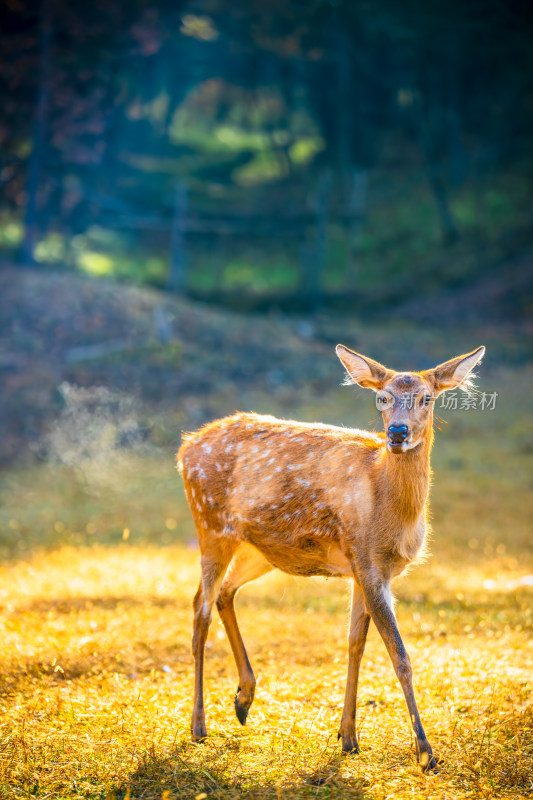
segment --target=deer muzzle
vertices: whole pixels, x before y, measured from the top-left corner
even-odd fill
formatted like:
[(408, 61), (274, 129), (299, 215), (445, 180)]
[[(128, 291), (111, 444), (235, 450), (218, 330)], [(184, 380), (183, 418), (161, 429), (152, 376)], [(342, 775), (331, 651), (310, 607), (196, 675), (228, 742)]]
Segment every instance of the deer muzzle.
[(409, 432), (407, 425), (404, 424), (400, 425), (390, 425), (387, 432), (388, 438), (389, 443), (394, 445), (403, 443), (407, 439)]

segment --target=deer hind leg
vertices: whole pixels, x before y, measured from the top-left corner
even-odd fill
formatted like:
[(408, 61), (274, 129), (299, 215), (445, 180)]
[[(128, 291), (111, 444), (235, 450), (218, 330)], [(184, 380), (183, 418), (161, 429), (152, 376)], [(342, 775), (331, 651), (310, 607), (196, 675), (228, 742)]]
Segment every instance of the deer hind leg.
[(342, 748), (344, 753), (355, 753), (359, 752), (356, 734), (356, 705), (359, 670), (364, 650), (370, 620), (370, 616), (367, 611), (362, 591), (358, 584), (354, 581), (352, 597), (351, 615), (349, 637), (349, 653), (347, 683), (343, 710), (338, 738), (342, 738)]
[(193, 602), (194, 614), (192, 648), (195, 665), (194, 700), (191, 727), (192, 741), (203, 741), (207, 735), (205, 718), (203, 682), (205, 645), (211, 619), (212, 608), (219, 591), (225, 573), (235, 548), (227, 545), (213, 552), (203, 552), (201, 559), (201, 580)]
[(217, 607), (231, 646), (239, 674), (239, 683), (235, 699), (235, 712), (240, 723), (244, 725), (255, 694), (256, 679), (249, 661), (238, 625), (234, 607), (234, 597), (238, 590), (245, 584), (255, 580), (275, 568), (253, 546), (245, 544), (234, 556), (220, 590), (217, 600)]
[(437, 771), (437, 763), (423, 728), (414, 695), (412, 680), (412, 671), (409, 657), (402, 641), (392, 606), (392, 599), (388, 583), (383, 582), (379, 583), (365, 582), (363, 588), (367, 608), (385, 644), (404, 694), (410, 716), (413, 731), (416, 738), (416, 746), (417, 760), (424, 772)]

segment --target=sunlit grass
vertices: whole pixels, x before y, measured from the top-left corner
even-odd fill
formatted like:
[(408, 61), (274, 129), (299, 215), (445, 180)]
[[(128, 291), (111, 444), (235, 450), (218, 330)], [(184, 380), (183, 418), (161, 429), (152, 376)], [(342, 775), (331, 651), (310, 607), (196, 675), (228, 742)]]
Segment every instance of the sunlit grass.
[[(533, 718), (531, 703), (533, 554), (531, 550), (529, 485), (532, 439), (528, 370), (493, 366), (488, 355), (480, 386), (499, 393), (494, 412), (442, 411), (435, 443), (431, 558), (396, 583), (397, 617), (413, 663), (416, 694), (429, 740), (443, 759), (439, 775), (423, 776), (417, 769), (405, 703), (383, 644), (372, 626), (362, 668), (358, 725), (361, 755), (342, 759), (336, 739), (344, 694), (349, 587), (339, 580), (295, 579), (275, 573), (244, 589), (237, 602), (243, 635), (258, 679), (257, 696), (245, 729), (238, 724), (232, 708), (237, 676), (227, 640), (215, 612), (206, 653), (206, 705), (209, 739), (203, 746), (192, 745), (188, 737), (192, 701), (191, 602), (200, 573), (194, 533), (169, 446), (141, 443), (138, 449), (109, 449), (67, 468), (59, 457), (3, 473), (0, 495), (0, 540), (3, 562), (0, 572), (0, 797), (93, 798), (235, 798), (450, 798), (526, 797), (531, 794), (533, 770)], [(334, 387), (319, 398), (302, 396), (291, 416), (370, 426), (376, 410), (365, 393)], [(358, 346), (381, 358), (387, 344), (387, 364), (401, 360), (388, 331), (360, 331)], [(248, 395), (244, 405), (281, 414), (284, 398)], [(443, 346), (426, 334), (427, 358)], [(449, 334), (449, 356), (462, 344)]]
[(75, 549), (68, 547), (2, 568), (0, 598), (3, 607), (1, 780), (14, 796), (101, 797), (113, 791), (119, 797), (160, 798), (166, 789), (175, 797), (194, 797), (202, 791), (213, 797), (390, 797), (519, 796), (528, 792), (533, 753), (527, 626), (530, 616), (524, 586), (492, 591), (487, 601), (482, 581), (502, 568), (498, 558), (461, 570), (461, 596), (457, 595), (457, 564), (428, 564), (413, 573), (403, 586), (411, 601), (399, 604), (398, 617), (413, 659), (418, 697), (430, 739), (444, 759), (439, 776), (423, 777), (417, 770), (403, 699), (382, 643), (372, 629), (363, 665), (358, 729), (362, 751), (360, 756), (342, 760), (336, 740), (345, 679), (348, 592), (342, 581), (297, 580), (274, 574), (244, 590), (238, 605), (242, 628), (258, 678), (258, 694), (246, 728), (240, 728), (231, 708), (237, 678), (221, 623), (215, 618), (207, 646), (207, 712), (210, 736), (204, 747), (190, 744), (188, 730), (191, 705), (190, 602), (198, 577), (197, 552), (182, 545), (137, 547), (124, 543), (116, 546)]

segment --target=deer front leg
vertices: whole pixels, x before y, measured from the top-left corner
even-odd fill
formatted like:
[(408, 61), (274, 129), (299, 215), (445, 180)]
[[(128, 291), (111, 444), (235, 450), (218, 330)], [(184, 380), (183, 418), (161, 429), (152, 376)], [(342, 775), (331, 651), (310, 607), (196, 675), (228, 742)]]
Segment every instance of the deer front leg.
[(234, 702), (236, 715), (240, 723), (244, 725), (254, 698), (256, 681), (251, 665), (249, 661), (236, 618), (234, 606), (234, 598), (236, 593), (241, 586), (260, 577), (273, 569), (272, 565), (254, 548), (249, 545), (244, 545), (235, 555), (229, 567), (221, 587), (217, 600), (217, 607), (231, 646), (239, 674), (239, 683)]
[(348, 670), (345, 699), (338, 738), (342, 738), (342, 749), (344, 753), (358, 753), (359, 749), (356, 736), (356, 710), (358, 679), (360, 664), (363, 655), (370, 619), (365, 604), (363, 592), (355, 580), (353, 586), (349, 639)]
[(415, 699), (412, 682), (412, 671), (409, 657), (402, 641), (392, 607), (392, 600), (389, 584), (381, 581), (362, 580), (362, 586), (367, 608), (385, 644), (403, 691), (409, 712), (412, 726), (416, 739), (417, 760), (424, 772), (437, 769), (437, 764), (423, 728)]
[(212, 608), (231, 555), (222, 554), (217, 558), (209, 558), (202, 556), (201, 564), (202, 574), (200, 584), (193, 602), (194, 614), (192, 648), (195, 664), (194, 699), (191, 727), (191, 733), (193, 741), (203, 741), (207, 735), (204, 705), (204, 685), (203, 687), (205, 645), (211, 620)]

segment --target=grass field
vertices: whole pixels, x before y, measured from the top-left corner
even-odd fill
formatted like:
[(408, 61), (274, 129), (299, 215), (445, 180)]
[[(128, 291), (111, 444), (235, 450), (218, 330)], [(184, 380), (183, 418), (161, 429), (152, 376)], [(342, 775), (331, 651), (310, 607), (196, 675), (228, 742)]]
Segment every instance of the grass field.
[[(502, 392), (495, 412), (447, 412), (449, 423), (437, 436), (434, 465), (432, 557), (396, 584), (398, 621), (413, 663), (416, 694), (429, 740), (442, 759), (440, 774), (425, 776), (417, 769), (406, 707), (383, 644), (372, 627), (361, 673), (358, 724), (361, 755), (342, 758), (336, 736), (341, 714), (346, 669), (349, 587), (340, 580), (294, 579), (275, 573), (244, 589), (237, 602), (242, 631), (258, 680), (258, 691), (246, 727), (241, 727), (232, 712), (237, 673), (220, 623), (215, 614), (206, 652), (207, 722), (210, 736), (204, 745), (193, 745), (188, 738), (192, 700), (191, 603), (199, 573), (193, 533), (170, 453), (134, 454), (109, 469), (123, 469), (122, 484), (106, 494), (82, 483), (79, 474), (48, 462), (4, 473), (0, 501), (0, 537), (4, 558), (0, 573), (0, 798), (197, 798), (399, 798), (526, 797), (533, 792), (532, 638), (531, 588), (533, 569), (528, 492), (532, 446), (527, 371), (502, 369), (491, 374), (493, 383)], [(353, 395), (334, 388), (341, 404), (353, 403)], [(302, 415), (319, 417), (318, 409), (306, 408)]]

